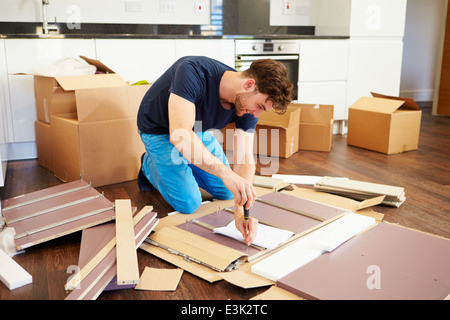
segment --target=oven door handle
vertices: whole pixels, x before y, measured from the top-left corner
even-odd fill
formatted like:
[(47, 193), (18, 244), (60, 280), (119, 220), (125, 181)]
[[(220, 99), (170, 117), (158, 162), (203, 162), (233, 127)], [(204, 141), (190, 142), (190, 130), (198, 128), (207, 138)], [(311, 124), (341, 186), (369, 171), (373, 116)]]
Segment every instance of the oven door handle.
[(255, 56), (257, 55), (251, 56), (242, 56), (238, 55), (237, 58), (238, 60), (245, 61), (252, 61), (260, 59), (266, 59), (268, 58), (276, 60), (298, 60), (300, 56), (296, 55), (288, 55), (290, 56), (282, 55), (267, 55)]

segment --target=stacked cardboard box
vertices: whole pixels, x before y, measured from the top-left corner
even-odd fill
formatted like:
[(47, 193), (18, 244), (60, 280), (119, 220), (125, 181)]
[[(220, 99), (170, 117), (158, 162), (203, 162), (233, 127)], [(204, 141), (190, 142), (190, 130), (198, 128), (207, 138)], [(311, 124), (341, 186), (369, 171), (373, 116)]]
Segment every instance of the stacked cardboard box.
[[(298, 151), (298, 140), (300, 113), (300, 109), (289, 107), (285, 114), (280, 115), (273, 111), (264, 112), (260, 115), (255, 132), (253, 149), (255, 154), (266, 156), (272, 156), (284, 158), (288, 158)], [(223, 129), (223, 146), (225, 150), (233, 150), (233, 136), (235, 128), (234, 123), (231, 123)]]
[[(273, 111), (261, 113), (255, 132), (254, 149), (255, 154), (267, 156), (275, 156), (283, 158), (288, 158), (299, 150), (320, 151), (330, 152), (332, 146), (333, 126), (334, 118), (333, 120), (334, 105), (328, 105), (306, 104), (290, 103), (285, 114), (281, 115)], [(233, 135), (231, 134), (235, 128), (233, 123), (224, 128), (223, 133), (224, 150), (232, 150), (233, 146), (231, 142)]]
[(265, 112), (260, 115), (256, 129), (256, 135), (257, 143), (254, 144), (256, 152), (261, 155), (271, 156), (275, 156), (283, 158), (288, 158), (298, 151), (298, 137), (300, 121), (300, 110), (288, 106), (287, 112), (281, 115), (273, 111)]
[(332, 146), (332, 142), (334, 117), (334, 105), (302, 104), (294, 104), (294, 103), (289, 106), (301, 109), (299, 132), (299, 150), (322, 151), (330, 152)]
[(143, 96), (148, 89), (150, 85), (130, 86), (117, 74), (109, 73), (91, 75), (58, 77), (34, 76), (37, 114), (37, 120), (35, 124), (38, 155), (39, 164), (50, 170), (61, 180), (66, 182), (82, 178), (96, 186), (106, 185), (136, 179), (140, 164), (140, 157), (144, 150), (138, 134), (136, 123), (137, 110)]

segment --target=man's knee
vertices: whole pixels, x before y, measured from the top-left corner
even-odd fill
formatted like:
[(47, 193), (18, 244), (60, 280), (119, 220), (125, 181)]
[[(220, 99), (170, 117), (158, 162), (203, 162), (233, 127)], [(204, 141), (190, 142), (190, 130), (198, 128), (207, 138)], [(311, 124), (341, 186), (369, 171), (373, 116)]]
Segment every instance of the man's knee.
[(187, 197), (179, 199), (173, 204), (172, 205), (176, 211), (181, 212), (179, 213), (189, 214), (193, 213), (200, 207), (202, 200), (201, 196), (196, 196), (194, 197)]

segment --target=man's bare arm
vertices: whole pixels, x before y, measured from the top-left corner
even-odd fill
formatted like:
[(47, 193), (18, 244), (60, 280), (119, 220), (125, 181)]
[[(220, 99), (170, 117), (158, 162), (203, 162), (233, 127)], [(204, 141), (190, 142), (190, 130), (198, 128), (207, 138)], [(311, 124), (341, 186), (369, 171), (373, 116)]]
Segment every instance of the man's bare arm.
[(256, 194), (253, 187), (252, 182), (234, 172), (219, 159), (209, 152), (202, 142), (192, 130), (195, 122), (195, 105), (189, 101), (181, 97), (174, 94), (170, 94), (169, 101), (169, 123), (170, 141), (181, 154), (189, 161), (203, 170), (220, 178), (228, 189), (233, 193), (236, 203), (241, 206), (247, 202), (251, 205), (253, 205)]

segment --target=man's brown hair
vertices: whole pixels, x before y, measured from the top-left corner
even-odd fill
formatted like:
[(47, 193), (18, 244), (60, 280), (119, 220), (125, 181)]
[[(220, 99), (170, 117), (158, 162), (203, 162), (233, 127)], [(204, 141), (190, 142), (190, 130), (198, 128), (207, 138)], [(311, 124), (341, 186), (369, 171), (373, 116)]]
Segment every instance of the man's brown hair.
[(292, 99), (293, 84), (289, 81), (286, 67), (281, 62), (271, 59), (260, 59), (255, 61), (251, 64), (250, 68), (243, 71), (243, 76), (254, 79), (256, 82), (256, 89), (261, 93), (269, 95), (268, 100), (273, 101), (273, 108), (277, 113), (284, 114), (289, 103), (291, 103)]

